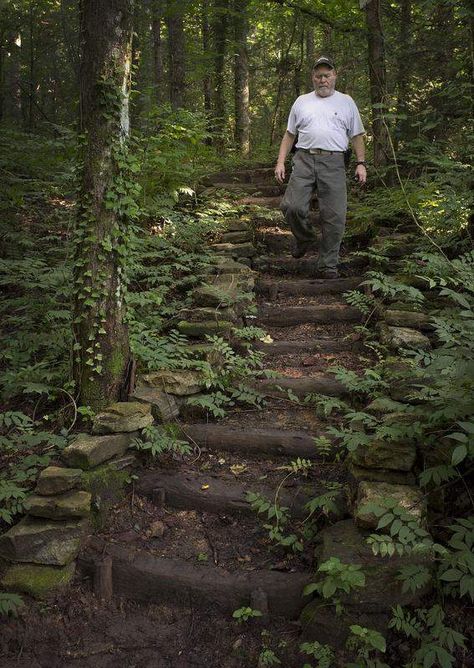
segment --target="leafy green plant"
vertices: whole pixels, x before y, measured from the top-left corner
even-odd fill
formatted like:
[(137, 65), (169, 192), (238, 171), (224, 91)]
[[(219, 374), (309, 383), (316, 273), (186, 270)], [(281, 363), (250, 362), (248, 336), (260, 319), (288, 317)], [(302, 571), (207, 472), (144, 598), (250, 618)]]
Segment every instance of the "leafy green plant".
[(274, 651), (269, 648), (263, 648), (259, 655), (258, 662), (259, 668), (262, 666), (272, 666), (281, 665), (281, 661), (275, 653)]
[(257, 618), (262, 616), (262, 612), (253, 608), (244, 606), (233, 612), (232, 617), (237, 620), (238, 623), (243, 623), (249, 621), (250, 619)]
[(158, 427), (151, 425), (142, 429), (141, 437), (133, 440), (131, 446), (140, 451), (150, 453), (152, 457), (156, 457), (166, 452), (175, 453), (181, 455), (186, 455), (191, 452), (191, 448), (188, 442), (179, 438), (176, 425), (164, 425)]
[[(327, 645), (320, 644), (317, 640), (312, 642), (305, 642), (300, 645), (300, 652), (301, 652), (313, 658), (317, 661), (315, 668), (329, 668), (332, 666), (335, 659), (335, 655), (332, 649)], [(311, 664), (305, 663), (303, 668), (313, 668)]]
[(269, 522), (263, 525), (268, 532), (269, 539), (273, 542), (285, 548), (291, 548), (292, 551), (299, 552), (303, 550), (303, 545), (301, 541), (295, 533), (286, 534), (285, 530), (290, 520), (289, 509), (278, 504), (277, 496), (273, 502), (266, 499), (263, 495), (253, 492), (247, 492), (246, 499), (254, 510), (259, 514), (264, 514)]
[(317, 582), (312, 583), (306, 586), (304, 590), (304, 595), (309, 595), (315, 592), (319, 594), (325, 599), (333, 599), (336, 605), (338, 612), (342, 610), (339, 597), (344, 593), (350, 593), (353, 589), (365, 586), (365, 575), (361, 566), (342, 563), (338, 557), (332, 557), (318, 566), (317, 572), (321, 574), (321, 579)]
[(347, 668), (376, 668), (390, 668), (387, 664), (381, 661), (375, 656), (371, 656), (377, 652), (386, 653), (386, 641), (382, 634), (378, 631), (357, 625), (350, 625), (350, 635), (347, 641), (347, 646), (349, 650), (356, 652), (358, 663), (349, 663)]
[(17, 616), (19, 612), (23, 605), (23, 600), (18, 594), (0, 591), (0, 616)]

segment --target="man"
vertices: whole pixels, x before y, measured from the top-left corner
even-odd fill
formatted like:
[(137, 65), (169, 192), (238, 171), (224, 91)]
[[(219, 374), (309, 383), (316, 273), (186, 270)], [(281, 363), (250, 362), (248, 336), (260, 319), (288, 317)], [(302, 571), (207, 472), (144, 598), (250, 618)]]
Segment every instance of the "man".
[(297, 133), (296, 152), (293, 159), (293, 170), (281, 206), (282, 210), (296, 240), (296, 246), (292, 256), (299, 258), (304, 255), (315, 238), (313, 229), (308, 222), (309, 209), (313, 191), (317, 190), (322, 229), (322, 235), (315, 277), (326, 278), (338, 278), (339, 251), (345, 228), (347, 201), (344, 154), (351, 139), (356, 159), (355, 177), (361, 184), (365, 184), (367, 175), (365, 163), (364, 128), (357, 108), (352, 98), (335, 90), (337, 74), (333, 61), (327, 57), (320, 57), (314, 65), (312, 72), (313, 92), (299, 96), (293, 105), (289, 116), (287, 128), (282, 140), (275, 170), (275, 177), (279, 183), (283, 183), (285, 176), (285, 160), (292, 147)]

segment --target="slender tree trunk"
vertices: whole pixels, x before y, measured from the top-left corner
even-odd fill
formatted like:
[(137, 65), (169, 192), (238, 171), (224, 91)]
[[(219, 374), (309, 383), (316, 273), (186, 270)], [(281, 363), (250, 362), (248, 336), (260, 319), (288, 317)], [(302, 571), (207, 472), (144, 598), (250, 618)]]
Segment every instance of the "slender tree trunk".
[(169, 95), (171, 104), (174, 110), (184, 106), (185, 84), (185, 43), (184, 26), (185, 0), (168, 0), (166, 15), (166, 23), (168, 31), (168, 63)]
[(365, 8), (368, 31), (368, 47), (369, 67), (370, 93), (372, 108), (372, 127), (374, 143), (374, 165), (378, 167), (385, 166), (389, 160), (389, 146), (388, 135), (383, 116), (383, 107), (386, 103), (386, 73), (384, 41), (380, 16), (380, 0), (369, 0)]
[(409, 78), (408, 74), (410, 70), (406, 63), (410, 61), (411, 23), (411, 0), (401, 0), (400, 15), (399, 48), (397, 79), (397, 129), (395, 135), (395, 146), (398, 147), (399, 141), (407, 138), (408, 123), (406, 118), (408, 114)]
[(307, 75), (306, 80), (310, 90), (311, 90), (312, 86), (312, 67), (316, 59), (315, 56), (315, 48), (314, 29), (309, 27), (306, 31), (306, 63)]
[(20, 72), (21, 54), (21, 48), (17, 45), (19, 37), (18, 33), (10, 33), (8, 41), (8, 46), (9, 58), (5, 68), (5, 117), (14, 122), (20, 125), (24, 122), (22, 103), (22, 96)]
[(248, 29), (248, 19), (247, 15), (248, 7), (248, 0), (234, 0), (235, 55), (234, 60), (235, 104), (235, 140), (240, 153), (244, 156), (248, 156), (250, 149), (250, 127), (249, 104), (249, 80), (248, 57), (247, 43)]
[[(81, 22), (82, 53), (81, 74), (82, 131), (85, 136), (82, 173), (75, 241), (74, 278), (75, 295), (74, 308), (74, 377), (79, 402), (96, 410), (120, 398), (126, 378), (130, 357), (127, 328), (124, 321), (125, 265), (128, 249), (127, 242), (129, 235), (128, 214), (123, 213), (124, 208), (130, 209), (129, 192), (123, 193), (132, 179), (124, 166), (127, 159), (127, 141), (129, 130), (129, 111), (128, 104), (130, 84), (132, 21), (133, 0), (83, 0)], [(127, 204), (120, 202), (127, 197)]]
[(161, 28), (162, 20), (164, 13), (164, 7), (163, 0), (152, 0), (152, 41), (153, 63), (153, 74), (154, 94), (155, 100), (158, 105), (162, 103), (163, 97), (164, 70), (163, 63), (163, 50)]
[(5, 50), (3, 42), (4, 42), (4, 37), (3, 33), (0, 37), (1, 42), (0, 43), (0, 121), (2, 121), (4, 117), (5, 111)]
[(210, 64), (211, 38), (209, 22), (209, 0), (203, 0), (202, 7), (202, 45), (205, 64), (205, 72), (203, 78), (203, 85), (204, 107), (205, 111), (210, 119), (212, 108), (212, 81), (210, 71)]
[(304, 25), (302, 22), (299, 28), (299, 52), (298, 56), (295, 61), (294, 74), (294, 87), (295, 97), (297, 97), (301, 94), (301, 90), (303, 85), (303, 81), (302, 72), (304, 61), (305, 37)]
[(215, 138), (213, 142), (217, 145), (223, 145), (224, 141), (224, 132), (226, 125), (225, 73), (225, 59), (227, 48), (229, 22), (228, 18), (229, 0), (214, 0), (214, 12), (212, 24), (212, 35), (214, 59), (213, 105), (214, 127)]
[[(272, 116), (270, 128), (270, 146), (274, 144), (277, 124), (282, 96), (283, 96), (285, 81), (289, 71), (289, 56), (294, 40), (297, 20), (296, 15), (293, 23), (292, 30), (286, 50), (282, 50), (280, 60), (277, 67), (278, 79), (278, 84), (274, 110)], [(282, 43), (284, 38), (282, 37)]]
[(28, 16), (29, 38), (29, 73), (28, 96), (28, 129), (32, 130), (34, 123), (34, 112), (36, 88), (35, 73), (35, 53), (34, 32), (35, 16), (34, 18), (33, 4), (32, 0), (29, 3)]

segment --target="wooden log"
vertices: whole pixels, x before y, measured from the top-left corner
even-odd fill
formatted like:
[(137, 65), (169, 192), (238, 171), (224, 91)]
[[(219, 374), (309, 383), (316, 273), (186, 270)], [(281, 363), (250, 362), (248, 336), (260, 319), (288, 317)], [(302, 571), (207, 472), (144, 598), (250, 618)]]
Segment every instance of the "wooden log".
[(256, 286), (256, 293), (266, 296), (276, 289), (277, 295), (288, 296), (316, 296), (324, 294), (339, 294), (347, 291), (356, 289), (363, 279), (360, 277), (351, 277), (329, 280), (320, 279), (280, 280), (274, 280), (262, 279), (257, 281)]
[(316, 458), (317, 454), (314, 444), (313, 437), (320, 436), (322, 432), (312, 434), (302, 431), (283, 430), (269, 427), (263, 428), (242, 428), (218, 424), (195, 424), (182, 425), (181, 430), (183, 436), (190, 442), (212, 450), (225, 450), (230, 452), (258, 454), (267, 454), (275, 456), (309, 457)]
[(95, 563), (93, 583), (93, 587), (95, 596), (104, 601), (110, 601), (113, 597), (113, 582), (112, 569), (113, 563), (112, 556), (109, 554), (97, 559)]
[(344, 304), (332, 304), (328, 305), (294, 306), (285, 306), (265, 307), (259, 311), (258, 322), (264, 326), (287, 327), (308, 323), (321, 324), (329, 324), (337, 322), (360, 322), (363, 316), (358, 309)]
[[(246, 499), (247, 491), (257, 492), (269, 499), (275, 498), (275, 488), (258, 480), (241, 482), (228, 474), (203, 474), (192, 471), (180, 471), (171, 473), (164, 471), (151, 471), (140, 477), (136, 485), (136, 489), (138, 493), (155, 501), (158, 492), (164, 495), (166, 506), (178, 509), (191, 509), (208, 512), (233, 514), (256, 515)], [(280, 504), (290, 508), (292, 515), (296, 517), (303, 517), (308, 513), (304, 509), (305, 504), (313, 497), (323, 493), (325, 489), (324, 485), (311, 481), (303, 488), (303, 485), (283, 487), (279, 495)], [(313, 453), (317, 452), (313, 444)]]
[(293, 377), (276, 378), (259, 380), (254, 383), (253, 387), (268, 396), (273, 397), (287, 397), (289, 390), (299, 398), (302, 399), (309, 394), (322, 394), (330, 396), (344, 396), (349, 394), (345, 387), (333, 377), (323, 374), (320, 374), (309, 377), (291, 378)]
[[(312, 277), (316, 271), (317, 256), (313, 256), (305, 257), (298, 259), (282, 256), (261, 256), (253, 260), (253, 267), (259, 270), (277, 274), (291, 274)], [(345, 272), (359, 271), (367, 266), (367, 262), (365, 258), (356, 256), (345, 259), (339, 266), (339, 270)]]
[(281, 201), (281, 196), (275, 197), (249, 196), (237, 200), (236, 204), (259, 206), (264, 206), (267, 208), (275, 209), (279, 209)]
[(265, 352), (267, 356), (272, 356), (290, 354), (301, 354), (316, 353), (327, 354), (355, 350), (360, 346), (360, 342), (354, 342), (343, 340), (321, 339), (306, 341), (293, 341), (289, 340), (273, 341), (272, 343), (256, 342), (252, 344), (252, 347)]
[(314, 573), (300, 573), (263, 570), (230, 572), (222, 568), (202, 564), (198, 565), (182, 559), (157, 557), (143, 551), (137, 551), (114, 544), (108, 544), (97, 538), (93, 538), (90, 543), (89, 550), (78, 559), (78, 566), (83, 573), (89, 575), (93, 570), (97, 557), (106, 547), (113, 559), (113, 585), (115, 594), (128, 599), (155, 604), (163, 602), (169, 602), (188, 605), (190, 600), (194, 600), (200, 607), (211, 605), (229, 613), (250, 602), (252, 594), (259, 588), (267, 595), (269, 614), (294, 619), (298, 616), (305, 602), (302, 595), (304, 587), (314, 579)]

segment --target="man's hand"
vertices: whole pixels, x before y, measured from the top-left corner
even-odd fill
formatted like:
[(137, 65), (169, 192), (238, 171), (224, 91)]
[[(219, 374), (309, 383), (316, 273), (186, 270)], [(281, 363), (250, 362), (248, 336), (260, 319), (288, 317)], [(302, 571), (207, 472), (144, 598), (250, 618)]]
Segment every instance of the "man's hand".
[(284, 182), (285, 178), (285, 164), (280, 162), (279, 161), (276, 165), (274, 172), (276, 180), (281, 184)]
[(367, 171), (365, 165), (357, 165), (355, 172), (355, 177), (357, 181), (358, 181), (360, 185), (365, 185), (367, 180)]

